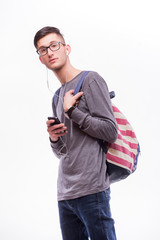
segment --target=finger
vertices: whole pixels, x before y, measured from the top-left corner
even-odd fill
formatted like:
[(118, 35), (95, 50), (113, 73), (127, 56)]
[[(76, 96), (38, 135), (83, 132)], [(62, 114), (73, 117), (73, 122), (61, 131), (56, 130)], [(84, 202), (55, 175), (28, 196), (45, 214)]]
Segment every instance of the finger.
[(64, 135), (68, 133), (67, 128), (63, 128), (65, 129), (59, 129), (57, 132), (56, 130), (50, 131), (49, 132), (50, 137), (53, 138), (59, 137)]
[(67, 92), (68, 93), (72, 95), (73, 95), (74, 91), (74, 89), (72, 89)]
[(47, 129), (47, 130), (49, 134), (54, 136), (55, 137), (58, 131), (58, 133), (61, 131), (65, 131), (67, 129), (64, 125), (60, 127), (57, 128), (56, 125), (52, 126), (50, 128), (50, 125)]
[(54, 123), (56, 121), (54, 120), (48, 120), (46, 123), (47, 126), (49, 127), (51, 123)]
[(55, 134), (56, 137), (60, 137), (65, 135), (69, 132), (67, 131), (66, 131), (59, 133)]
[(61, 124), (55, 124), (54, 126), (54, 130), (64, 128), (64, 126), (65, 128), (64, 123), (59, 123)]
[(64, 127), (64, 123), (57, 124), (51, 125), (50, 126), (51, 122), (50, 122), (48, 126), (47, 124), (48, 129), (50, 129), (52, 131), (58, 128), (60, 128)]
[(82, 96), (84, 92), (80, 92), (78, 93), (74, 96), (77, 101), (81, 96)]
[(64, 133), (65, 130), (66, 132), (67, 128), (68, 127), (64, 127), (62, 128), (61, 128), (53, 130), (53, 133), (57, 135), (57, 134)]

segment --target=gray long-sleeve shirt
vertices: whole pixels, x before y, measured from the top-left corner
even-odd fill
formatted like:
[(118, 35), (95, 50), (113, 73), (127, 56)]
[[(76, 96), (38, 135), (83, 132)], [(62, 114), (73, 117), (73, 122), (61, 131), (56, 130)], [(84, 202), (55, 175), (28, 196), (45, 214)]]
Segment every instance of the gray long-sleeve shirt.
[(62, 137), (55, 143), (51, 143), (51, 146), (56, 156), (60, 159), (58, 179), (58, 201), (63, 200), (72, 199), (106, 190), (109, 186), (109, 179), (106, 173), (106, 157), (102, 149), (96, 139), (101, 139), (111, 143), (115, 141), (117, 137), (117, 133), (116, 122), (113, 113), (108, 90), (107, 84), (99, 74), (95, 72), (89, 72), (84, 81), (82, 86), (82, 90), (84, 93), (80, 100), (77, 108), (72, 113), (71, 119), (67, 119), (64, 115), (63, 104), (63, 99), (65, 92), (75, 88), (83, 72), (82, 72), (75, 77), (75, 78), (63, 85), (60, 92), (56, 109), (53, 103), (53, 112), (59, 119), (62, 122), (67, 126), (68, 134)]

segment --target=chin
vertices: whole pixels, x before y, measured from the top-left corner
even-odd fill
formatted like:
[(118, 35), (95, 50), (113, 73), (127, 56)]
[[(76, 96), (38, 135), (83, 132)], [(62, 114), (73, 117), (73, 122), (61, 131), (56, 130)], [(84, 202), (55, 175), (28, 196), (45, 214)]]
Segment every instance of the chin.
[(53, 71), (57, 71), (61, 70), (64, 66), (65, 65), (59, 65), (53, 64), (53, 65), (48, 67), (49, 69)]
[(58, 71), (62, 69), (62, 67), (60, 67), (56, 66), (58, 67), (54, 67), (48, 68), (53, 71)]

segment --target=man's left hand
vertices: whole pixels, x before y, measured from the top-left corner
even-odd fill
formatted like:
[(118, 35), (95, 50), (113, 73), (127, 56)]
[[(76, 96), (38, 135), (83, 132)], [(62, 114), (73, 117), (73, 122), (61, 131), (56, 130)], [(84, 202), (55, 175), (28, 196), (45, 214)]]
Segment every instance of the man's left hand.
[(66, 112), (73, 106), (78, 104), (79, 100), (79, 99), (83, 94), (83, 92), (79, 92), (75, 95), (73, 95), (74, 91), (74, 89), (72, 89), (65, 93), (64, 99), (64, 103), (63, 108), (64, 106), (64, 111)]

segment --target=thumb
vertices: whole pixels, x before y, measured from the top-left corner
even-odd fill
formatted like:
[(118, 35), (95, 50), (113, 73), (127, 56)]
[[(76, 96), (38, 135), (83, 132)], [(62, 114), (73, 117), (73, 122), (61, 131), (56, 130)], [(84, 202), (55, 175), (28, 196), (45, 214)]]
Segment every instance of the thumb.
[(74, 91), (74, 89), (72, 89), (67, 92), (71, 95), (73, 95)]

